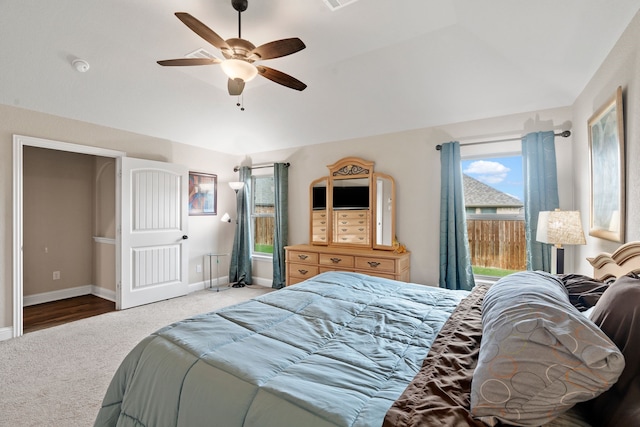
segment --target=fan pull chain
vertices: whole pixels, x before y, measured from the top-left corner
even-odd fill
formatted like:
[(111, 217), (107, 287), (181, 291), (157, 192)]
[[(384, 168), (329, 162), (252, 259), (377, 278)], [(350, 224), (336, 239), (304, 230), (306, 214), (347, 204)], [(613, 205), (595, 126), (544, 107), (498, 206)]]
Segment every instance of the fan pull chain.
[(238, 96), (238, 100), (236, 104), (236, 106), (240, 108), (241, 111), (244, 111), (245, 109), (243, 105), (244, 101), (244, 97), (243, 94)]

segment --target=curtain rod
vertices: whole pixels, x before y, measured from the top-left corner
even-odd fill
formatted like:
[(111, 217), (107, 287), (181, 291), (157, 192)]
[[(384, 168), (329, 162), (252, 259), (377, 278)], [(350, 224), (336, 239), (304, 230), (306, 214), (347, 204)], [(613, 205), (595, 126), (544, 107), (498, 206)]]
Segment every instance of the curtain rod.
[[(263, 165), (253, 166), (249, 168), (251, 169), (260, 169), (265, 168), (274, 167), (274, 164), (270, 164), (268, 165)], [(234, 172), (238, 172), (239, 170), (239, 166), (235, 166), (237, 167), (234, 167)], [(290, 165), (289, 161), (288, 163), (284, 163), (285, 168), (286, 167), (289, 167)]]
[[(477, 145), (481, 144), (494, 143), (502, 142), (517, 141), (521, 139), (522, 138), (506, 138), (508, 139), (493, 140), (489, 140), (470, 143), (460, 144), (460, 146)], [(569, 137), (571, 135), (571, 131), (567, 130), (564, 131), (560, 133), (554, 133), (554, 137), (555, 136)], [(435, 148), (439, 151), (442, 147), (442, 145), (438, 144)]]

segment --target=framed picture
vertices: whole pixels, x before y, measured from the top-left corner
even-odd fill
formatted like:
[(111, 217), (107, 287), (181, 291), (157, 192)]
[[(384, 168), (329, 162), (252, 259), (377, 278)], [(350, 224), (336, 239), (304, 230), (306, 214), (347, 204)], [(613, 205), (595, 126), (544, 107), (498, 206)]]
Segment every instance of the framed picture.
[(614, 95), (588, 120), (591, 187), (590, 210), (590, 226), (589, 235), (617, 242), (624, 242), (625, 216), (625, 160), (622, 88), (618, 87)]
[(213, 174), (200, 173), (196, 172), (189, 172), (189, 215), (216, 215), (217, 211), (217, 175)]

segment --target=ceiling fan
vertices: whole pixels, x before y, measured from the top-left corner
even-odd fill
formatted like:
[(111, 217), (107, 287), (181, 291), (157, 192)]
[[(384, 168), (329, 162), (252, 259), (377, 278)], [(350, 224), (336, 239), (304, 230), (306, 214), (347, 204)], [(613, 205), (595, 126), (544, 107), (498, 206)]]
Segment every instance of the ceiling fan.
[(234, 9), (238, 11), (238, 37), (225, 40), (200, 21), (188, 13), (180, 12), (174, 13), (180, 20), (193, 31), (216, 48), (220, 50), (225, 60), (214, 58), (182, 58), (157, 61), (160, 66), (188, 66), (220, 64), (223, 70), (228, 77), (228, 91), (230, 95), (235, 96), (242, 94), (246, 82), (250, 81), (258, 74), (274, 82), (293, 89), (301, 91), (308, 87), (304, 83), (289, 75), (269, 67), (253, 64), (257, 61), (266, 60), (286, 56), (297, 52), (305, 48), (305, 44), (298, 38), (290, 38), (273, 41), (256, 47), (249, 41), (241, 38), (241, 13), (248, 8), (248, 0), (231, 0)]

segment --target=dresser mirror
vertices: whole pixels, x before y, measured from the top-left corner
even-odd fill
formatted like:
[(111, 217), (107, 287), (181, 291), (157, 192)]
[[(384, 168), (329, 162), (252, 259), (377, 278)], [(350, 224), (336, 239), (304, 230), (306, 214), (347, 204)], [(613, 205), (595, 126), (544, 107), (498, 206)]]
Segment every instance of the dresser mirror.
[(393, 240), (395, 233), (395, 185), (392, 176), (373, 172), (373, 162), (349, 156), (329, 166), (329, 176), (314, 180), (310, 186), (311, 213), (310, 218), (310, 244), (315, 245), (344, 246), (369, 249), (393, 250)]
[(376, 249), (389, 250), (394, 250), (393, 241), (395, 234), (395, 208), (395, 184), (393, 178), (387, 175), (378, 173), (374, 173), (373, 181), (374, 187), (372, 191), (375, 209), (374, 216), (374, 243), (373, 247)]
[(310, 186), (311, 216), (310, 231), (311, 229), (310, 242), (316, 245), (327, 245), (329, 242), (328, 235), (329, 237), (330, 226), (327, 208), (328, 194), (327, 196), (328, 178), (324, 177), (312, 182)]

